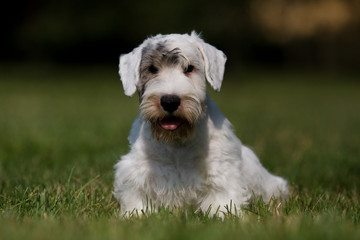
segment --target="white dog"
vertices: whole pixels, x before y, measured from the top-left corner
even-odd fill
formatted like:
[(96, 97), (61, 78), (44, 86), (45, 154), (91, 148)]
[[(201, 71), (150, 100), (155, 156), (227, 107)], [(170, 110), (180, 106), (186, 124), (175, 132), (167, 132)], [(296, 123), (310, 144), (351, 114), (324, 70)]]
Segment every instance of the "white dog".
[(204, 42), (194, 31), (191, 35), (183, 34), (158, 35), (148, 39), (130, 53), (120, 57), (119, 71), (126, 95), (131, 96), (138, 90), (140, 101), (140, 115), (133, 123), (129, 138), (131, 149), (129, 153), (123, 156), (116, 166), (114, 195), (119, 200), (122, 212), (131, 212), (136, 209), (140, 214), (151, 203), (153, 207), (163, 206), (170, 207), (187, 207), (191, 205), (196, 209), (213, 213), (226, 210), (230, 203), (237, 208), (248, 203), (253, 195), (262, 196), (265, 201), (269, 201), (272, 196), (285, 198), (288, 194), (287, 181), (269, 173), (261, 164), (253, 151), (243, 145), (233, 132), (231, 124), (222, 114), (206, 93), (206, 79), (216, 91), (220, 91), (225, 67), (226, 57), (223, 52)]

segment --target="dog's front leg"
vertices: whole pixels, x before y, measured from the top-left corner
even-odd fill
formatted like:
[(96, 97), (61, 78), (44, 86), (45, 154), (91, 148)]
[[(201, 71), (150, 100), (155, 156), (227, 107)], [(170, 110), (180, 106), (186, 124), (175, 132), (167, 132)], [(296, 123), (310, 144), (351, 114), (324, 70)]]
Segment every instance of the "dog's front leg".
[(203, 212), (208, 213), (213, 216), (214, 215), (216, 215), (220, 217), (224, 217), (225, 215), (230, 214), (241, 215), (241, 206), (248, 204), (250, 197), (249, 195), (244, 192), (243, 196), (239, 197), (239, 195), (237, 196), (231, 196), (231, 194), (224, 192), (214, 192), (210, 194), (208, 194), (208, 195), (201, 204), (200, 208)]

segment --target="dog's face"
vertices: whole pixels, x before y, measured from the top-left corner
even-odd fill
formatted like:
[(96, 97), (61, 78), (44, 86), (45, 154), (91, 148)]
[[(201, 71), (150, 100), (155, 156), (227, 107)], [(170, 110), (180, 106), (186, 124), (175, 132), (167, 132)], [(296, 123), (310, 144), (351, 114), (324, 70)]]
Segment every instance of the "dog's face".
[(153, 136), (159, 141), (167, 143), (184, 142), (192, 137), (196, 123), (205, 115), (206, 83), (207, 79), (216, 91), (220, 90), (226, 57), (222, 52), (211, 46), (205, 43), (193, 32), (191, 36), (174, 34), (170, 35), (159, 35), (147, 40), (132, 52), (126, 55), (121, 56), (120, 61), (120, 74), (127, 95), (132, 95), (137, 88), (140, 98), (140, 112), (143, 120), (150, 122)]

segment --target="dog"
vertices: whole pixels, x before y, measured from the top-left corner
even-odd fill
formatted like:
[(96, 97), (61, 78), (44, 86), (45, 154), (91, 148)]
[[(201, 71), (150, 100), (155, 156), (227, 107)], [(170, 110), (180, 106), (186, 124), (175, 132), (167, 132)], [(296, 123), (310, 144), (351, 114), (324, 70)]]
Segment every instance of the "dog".
[(234, 133), (230, 122), (224, 116), (206, 92), (206, 81), (216, 91), (220, 91), (227, 59), (224, 53), (213, 46), (204, 42), (196, 32), (189, 34), (180, 34), (158, 35), (149, 38), (131, 52), (120, 56), (119, 72), (126, 96), (132, 96), (137, 90), (140, 101), (140, 114), (131, 127), (129, 139), (131, 149), (115, 166), (114, 195), (120, 204), (120, 208), (123, 213), (142, 212), (150, 208), (155, 209), (161, 206), (172, 208), (177, 207), (191, 207), (196, 210), (213, 214), (226, 213), (229, 206), (240, 208), (249, 204), (253, 196), (262, 196), (264, 201), (269, 201), (272, 197), (285, 199), (289, 194), (287, 181), (280, 177), (270, 174), (262, 165), (252, 150), (241, 143)]

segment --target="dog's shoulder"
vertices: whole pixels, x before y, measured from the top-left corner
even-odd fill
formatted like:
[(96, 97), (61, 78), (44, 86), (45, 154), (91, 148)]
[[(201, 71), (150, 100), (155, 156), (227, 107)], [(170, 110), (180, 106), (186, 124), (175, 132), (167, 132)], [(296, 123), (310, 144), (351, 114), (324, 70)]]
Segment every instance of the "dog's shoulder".
[(208, 126), (210, 134), (218, 134), (223, 137), (230, 138), (237, 138), (234, 133), (232, 125), (230, 121), (224, 116), (215, 102), (213, 101), (208, 97), (206, 101), (207, 105), (208, 123)]
[[(145, 121), (143, 121), (140, 115), (139, 115), (132, 124), (132, 125), (129, 136), (128, 135), (128, 140), (130, 144), (130, 145), (134, 145), (139, 139), (145, 140), (146, 139), (150, 139), (151, 137), (151, 133), (150, 131), (146, 131), (146, 125), (150, 124), (149, 123)], [(149, 129), (149, 126), (148, 127)]]

